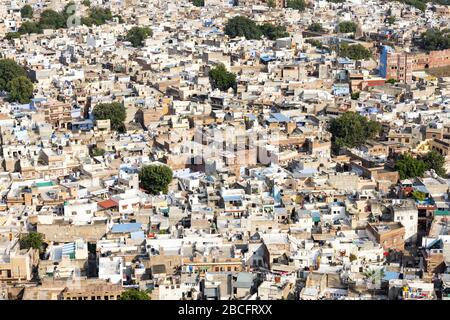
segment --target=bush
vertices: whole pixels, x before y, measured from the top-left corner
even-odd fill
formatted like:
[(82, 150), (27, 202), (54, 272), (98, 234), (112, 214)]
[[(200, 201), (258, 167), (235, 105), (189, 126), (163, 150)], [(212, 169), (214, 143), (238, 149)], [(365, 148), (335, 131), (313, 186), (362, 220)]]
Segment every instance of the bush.
[(92, 151), (93, 156), (95, 157), (99, 156), (103, 156), (104, 155), (106, 151), (105, 150), (101, 148), (95, 147)]
[(122, 103), (116, 102), (111, 103), (98, 104), (94, 107), (93, 112), (94, 118), (100, 120), (104, 120), (109, 119), (111, 124), (111, 128), (119, 132), (125, 132), (125, 127), (124, 122), (126, 118), (126, 112), (125, 108)]
[(131, 42), (133, 46), (133, 47), (137, 47), (142, 46), (145, 39), (152, 36), (153, 32), (151, 28), (147, 27), (132, 27), (127, 33), (125, 37), (125, 40)]
[(220, 64), (215, 67), (209, 71), (209, 76), (213, 89), (217, 88), (222, 91), (226, 91), (230, 88), (236, 89), (236, 75), (232, 73), (227, 71), (226, 67), (222, 64)]
[(168, 191), (168, 186), (172, 180), (173, 174), (172, 170), (168, 166), (162, 165), (149, 165), (141, 168), (139, 172), (139, 177), (141, 182), (141, 186), (147, 191), (153, 194), (159, 194), (160, 192), (167, 193)]
[(354, 92), (352, 93), (351, 94), (351, 99), (354, 100), (358, 100), (360, 96), (360, 92)]
[(331, 120), (328, 130), (332, 133), (332, 151), (337, 154), (341, 147), (351, 147), (349, 148), (357, 147), (365, 143), (369, 139), (374, 138), (379, 132), (381, 127), (379, 123), (368, 119), (357, 113), (351, 112), (347, 112), (339, 117)]

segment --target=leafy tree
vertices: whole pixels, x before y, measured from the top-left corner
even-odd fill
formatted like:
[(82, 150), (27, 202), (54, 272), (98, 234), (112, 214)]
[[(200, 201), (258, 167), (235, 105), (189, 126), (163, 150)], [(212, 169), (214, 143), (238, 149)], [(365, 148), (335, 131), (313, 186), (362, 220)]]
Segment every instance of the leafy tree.
[(149, 192), (153, 194), (159, 194), (160, 192), (167, 193), (168, 191), (168, 186), (172, 180), (173, 174), (172, 170), (168, 166), (162, 165), (149, 165), (141, 168), (139, 172), (139, 176), (141, 183), (142, 187)]
[(430, 170), (432, 169), (440, 176), (444, 176), (446, 175), (446, 171), (444, 168), (445, 163), (445, 159), (441, 154), (434, 150), (432, 150), (426, 154), (420, 159), (424, 161), (426, 170)]
[(317, 32), (321, 33), (325, 31), (323, 28), (322, 24), (318, 22), (314, 22), (308, 26), (308, 30), (313, 32)]
[(364, 60), (368, 59), (372, 56), (371, 55), (370, 51), (360, 44), (350, 45), (344, 43), (340, 45), (339, 50), (339, 56), (343, 57), (347, 57), (351, 59), (358, 60)]
[(16, 77), (7, 83), (7, 90), (9, 94), (9, 101), (14, 102), (24, 103), (28, 103), (33, 94), (33, 84), (27, 77), (23, 76), (18, 76), (20, 77)]
[(39, 249), (42, 247), (43, 241), (43, 235), (39, 233), (35, 232), (32, 232), (25, 235), (20, 238), (19, 243), (21, 249), (27, 249), (31, 248), (35, 249)]
[(350, 262), (354, 262), (352, 261), (357, 260), (357, 256), (354, 254), (352, 252), (349, 256)]
[(205, 3), (204, 4), (204, 0), (193, 0), (193, 2), (194, 6), (199, 7), (204, 7)]
[(260, 39), (262, 35), (261, 31), (254, 21), (246, 17), (241, 16), (237, 16), (228, 20), (224, 30), (226, 35), (232, 38), (239, 37), (244, 37), (247, 39)]
[(286, 28), (282, 26), (276, 26), (267, 22), (259, 27), (261, 31), (268, 39), (273, 40), (280, 38), (288, 37), (290, 33), (286, 32)]
[(97, 157), (98, 156), (103, 156), (105, 154), (105, 150), (101, 148), (95, 147), (92, 152), (93, 156)]
[(319, 41), (315, 39), (306, 39), (305, 42), (310, 44), (315, 47), (319, 49), (323, 49), (324, 48), (323, 44)]
[(147, 27), (132, 27), (127, 33), (125, 37), (125, 40), (131, 42), (133, 46), (133, 47), (137, 47), (142, 46), (145, 39), (152, 36), (153, 32), (151, 28)]
[(97, 26), (105, 24), (107, 21), (111, 21), (113, 18), (113, 16), (110, 9), (106, 8), (96, 7), (89, 9), (89, 13), (88, 17), (84, 17), (81, 19), (81, 23), (86, 25), (88, 26), (97, 25)]
[(357, 147), (365, 143), (369, 139), (374, 138), (379, 132), (381, 127), (379, 123), (368, 119), (355, 112), (347, 112), (339, 117), (331, 120), (328, 130), (332, 133), (332, 148), (334, 153), (338, 153), (341, 147), (351, 147), (349, 148)]
[(0, 61), (0, 90), (4, 91), (7, 90), (7, 83), (9, 82), (16, 77), (25, 76), (27, 75), (25, 69), (23, 68), (19, 65), (13, 60), (7, 59), (3, 59), (1, 60)]
[(109, 119), (111, 124), (112, 129), (120, 132), (124, 132), (125, 130), (124, 122), (126, 118), (126, 112), (125, 108), (122, 103), (116, 102), (110, 103), (104, 103), (98, 104), (94, 107), (93, 112), (94, 118), (100, 120), (104, 120)]
[(235, 89), (236, 85), (236, 76), (234, 73), (228, 72), (226, 68), (223, 64), (220, 64), (215, 67), (209, 71), (209, 77), (213, 88), (217, 88), (222, 91), (225, 91), (231, 88)]
[(420, 41), (420, 47), (425, 50), (429, 51), (434, 50), (442, 50), (450, 48), (450, 30), (448, 29), (441, 30), (435, 29), (430, 29), (425, 32), (421, 34)]
[(21, 9), (20, 11), (22, 19), (23, 18), (32, 18), (33, 14), (33, 8), (29, 5), (24, 5)]
[(20, 26), (18, 30), (19, 34), (25, 34), (42, 33), (42, 29), (38, 23), (30, 21), (26, 21)]
[(55, 29), (64, 28), (66, 25), (66, 20), (63, 14), (57, 12), (51, 9), (47, 9), (42, 12), (40, 17), (39, 24), (42, 29)]
[(151, 300), (150, 296), (145, 291), (141, 291), (137, 289), (126, 289), (121, 295), (119, 299), (120, 300)]
[(343, 21), (338, 24), (338, 32), (345, 33), (351, 33), (356, 31), (357, 26), (354, 22), (350, 21)]
[(276, 4), (275, 5), (275, 0), (267, 0), (267, 4), (269, 8), (275, 8)]
[(305, 1), (303, 0), (287, 0), (287, 2), (286, 7), (289, 8), (295, 9), (300, 11), (304, 11), (306, 7)]
[(400, 159), (395, 162), (395, 168), (399, 173), (400, 179), (404, 179), (422, 176), (426, 169), (426, 165), (425, 165), (424, 161), (415, 158), (409, 155), (403, 155)]
[(83, 0), (82, 3), (84, 6), (89, 7), (91, 6), (91, 4), (90, 0)]
[(414, 190), (412, 193), (412, 197), (417, 201), (424, 201), (426, 198), (426, 194), (418, 190)]

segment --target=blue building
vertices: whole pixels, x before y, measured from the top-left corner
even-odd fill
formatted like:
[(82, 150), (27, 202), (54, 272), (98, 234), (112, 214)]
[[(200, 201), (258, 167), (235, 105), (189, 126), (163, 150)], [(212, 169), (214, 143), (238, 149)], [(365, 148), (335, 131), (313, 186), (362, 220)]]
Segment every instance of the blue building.
[(379, 68), (379, 75), (384, 78), (388, 77), (387, 76), (387, 65), (388, 55), (395, 52), (393, 48), (389, 46), (385, 45), (382, 48), (380, 55)]

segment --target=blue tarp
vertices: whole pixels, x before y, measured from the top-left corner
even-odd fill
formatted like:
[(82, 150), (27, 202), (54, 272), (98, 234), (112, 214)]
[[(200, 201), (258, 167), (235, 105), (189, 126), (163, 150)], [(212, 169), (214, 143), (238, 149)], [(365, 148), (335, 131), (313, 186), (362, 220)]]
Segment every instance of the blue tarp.
[(129, 233), (139, 231), (141, 230), (141, 223), (124, 223), (122, 224), (114, 224), (112, 227), (111, 232), (114, 233)]

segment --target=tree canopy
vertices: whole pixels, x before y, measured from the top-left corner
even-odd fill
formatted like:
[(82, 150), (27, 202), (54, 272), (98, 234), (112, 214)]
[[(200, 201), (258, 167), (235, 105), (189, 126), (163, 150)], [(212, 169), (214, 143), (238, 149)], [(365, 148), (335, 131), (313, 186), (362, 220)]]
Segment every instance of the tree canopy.
[(35, 232), (32, 232), (25, 235), (20, 238), (19, 243), (21, 249), (27, 249), (31, 248), (36, 249), (40, 249), (43, 243), (43, 235), (39, 233)]
[(217, 88), (222, 91), (225, 91), (231, 88), (235, 89), (236, 85), (236, 76), (234, 73), (228, 72), (224, 64), (220, 64), (210, 70), (208, 74), (213, 88)]
[(314, 22), (308, 26), (308, 30), (313, 32), (317, 32), (321, 33), (325, 31), (323, 28), (322, 24), (318, 22)]
[(141, 183), (141, 185), (144, 189), (153, 194), (159, 194), (160, 192), (167, 193), (168, 191), (168, 186), (172, 180), (173, 176), (173, 172), (168, 166), (162, 165), (146, 165), (148, 166), (143, 166), (139, 172), (139, 176)]
[(423, 49), (428, 51), (435, 50), (442, 50), (450, 48), (450, 29), (445, 29), (441, 30), (435, 29), (428, 29), (427, 31), (421, 34), (419, 46)]
[(113, 16), (110, 9), (109, 8), (93, 7), (95, 8), (90, 8), (89, 13), (87, 17), (82, 17), (81, 19), (81, 23), (88, 26), (97, 25), (97, 26), (105, 24), (107, 21), (111, 21), (113, 18)]
[(205, 3), (204, 0), (194, 0), (192, 1), (194, 6), (199, 7), (204, 7)]
[(403, 155), (400, 159), (395, 162), (395, 168), (399, 173), (400, 179), (404, 179), (422, 176), (426, 169), (425, 163), (421, 160), (415, 158), (409, 155)]
[(328, 130), (332, 133), (332, 151), (337, 154), (341, 147), (357, 147), (365, 143), (369, 139), (374, 138), (379, 132), (381, 127), (379, 123), (375, 121), (369, 120), (365, 117), (355, 112), (347, 112), (340, 116), (331, 120)]
[(420, 157), (415, 158), (410, 155), (404, 155), (399, 158), (395, 163), (395, 168), (399, 173), (401, 179), (413, 178), (423, 176), (424, 172), (428, 170), (433, 170), (440, 176), (445, 176), (446, 172), (444, 168), (445, 158), (440, 154), (433, 150)]
[(13, 60), (9, 59), (4, 59), (0, 60), (0, 90), (4, 91), (7, 90), (7, 84), (12, 80), (17, 77), (25, 76), (27, 75), (25, 69), (19, 65)]
[(136, 289), (126, 289), (121, 295), (119, 299), (120, 300), (151, 300), (150, 296), (144, 291), (143, 291)]
[(111, 124), (112, 129), (120, 132), (124, 132), (125, 130), (124, 122), (126, 118), (126, 112), (125, 108), (122, 103), (116, 102), (110, 103), (104, 103), (98, 104), (94, 107), (93, 112), (94, 118), (100, 120), (104, 120), (109, 119)]
[(226, 35), (232, 38), (244, 36), (246, 39), (261, 39), (262, 33), (260, 29), (254, 21), (246, 17), (240, 16), (236, 16), (230, 19), (229, 19), (226, 25), (224, 30)]
[(345, 33), (351, 33), (356, 31), (357, 26), (354, 22), (350, 21), (343, 21), (338, 24), (338, 32)]
[(286, 7), (289, 8), (295, 9), (300, 11), (304, 11), (306, 7), (306, 4), (304, 0), (287, 0), (287, 2)]
[(33, 95), (33, 84), (27, 77), (23, 76), (19, 76), (14, 78), (7, 83), (7, 90), (9, 94), (8, 98), (10, 102), (28, 103)]
[(244, 37), (249, 40), (259, 40), (263, 35), (271, 40), (275, 40), (279, 38), (288, 37), (289, 35), (284, 26), (276, 25), (269, 23), (265, 23), (261, 25), (257, 25), (254, 21), (246, 17), (242, 16), (237, 16), (228, 20), (224, 30), (227, 35), (232, 38), (239, 37)]
[(33, 14), (33, 8), (29, 5), (27, 4), (22, 7), (20, 11), (22, 19), (23, 18), (32, 18)]
[(339, 50), (339, 56), (342, 57), (347, 57), (351, 59), (358, 60), (364, 60), (368, 59), (372, 56), (369, 50), (364, 47), (364, 46), (360, 44), (350, 45), (344, 43), (340, 45)]
[(133, 46), (134, 47), (138, 47), (143, 45), (145, 39), (152, 36), (153, 32), (151, 28), (147, 27), (132, 27), (127, 33), (125, 37), (125, 40), (131, 42)]
[(55, 29), (64, 28), (66, 25), (66, 20), (63, 14), (57, 12), (51, 9), (47, 9), (42, 12), (40, 17), (39, 24), (42, 29)]
[(265, 23), (259, 27), (263, 35), (267, 37), (268, 39), (273, 40), (280, 38), (288, 37), (290, 33), (286, 32), (286, 28), (282, 26), (277, 26), (269, 23)]

